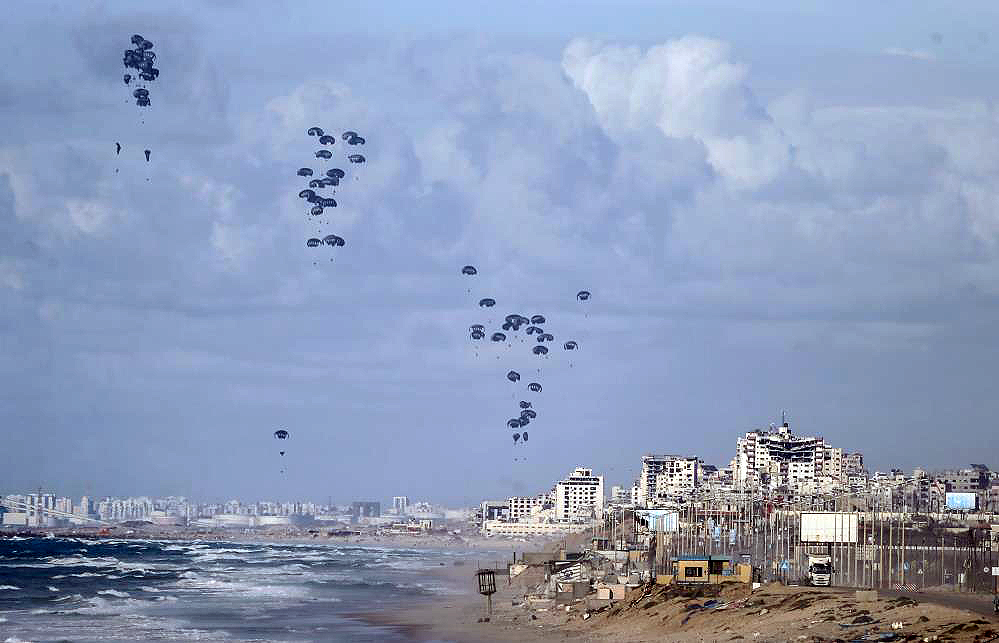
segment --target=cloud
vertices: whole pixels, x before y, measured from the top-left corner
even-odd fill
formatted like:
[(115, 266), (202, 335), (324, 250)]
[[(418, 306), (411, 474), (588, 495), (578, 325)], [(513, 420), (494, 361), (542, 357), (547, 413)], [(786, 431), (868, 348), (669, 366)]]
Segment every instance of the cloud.
[(746, 84), (747, 66), (730, 61), (729, 45), (719, 41), (689, 36), (641, 51), (636, 47), (609, 45), (577, 39), (568, 45), (563, 56), (563, 66), (575, 85), (585, 92), (599, 117), (601, 124), (612, 136), (654, 127), (671, 138), (692, 138), (706, 145), (710, 165), (734, 186), (752, 188), (768, 183), (787, 166), (790, 156), (789, 146)]
[(931, 61), (936, 60), (936, 55), (930, 52), (923, 50), (908, 49), (892, 47), (883, 49), (882, 53), (889, 56), (894, 56), (911, 58), (916, 60)]

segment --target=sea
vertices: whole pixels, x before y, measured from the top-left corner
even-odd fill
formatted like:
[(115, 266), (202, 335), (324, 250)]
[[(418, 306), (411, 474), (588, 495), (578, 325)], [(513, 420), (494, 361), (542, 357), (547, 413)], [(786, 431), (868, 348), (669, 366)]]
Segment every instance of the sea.
[(187, 641), (380, 641), (404, 643), (412, 640), (405, 629), (368, 624), (359, 615), (467, 592), (440, 568), (465, 565), (472, 571), (478, 553), (328, 544), (256, 543), (12, 537), (0, 540), (0, 642)]

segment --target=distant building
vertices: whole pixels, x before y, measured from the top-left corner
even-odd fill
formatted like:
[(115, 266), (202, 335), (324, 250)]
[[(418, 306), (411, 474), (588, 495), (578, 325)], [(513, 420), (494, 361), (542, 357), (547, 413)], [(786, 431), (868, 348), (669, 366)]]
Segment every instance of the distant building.
[(847, 476), (860, 476), (865, 474), (864, 461), (862, 453), (857, 452), (855, 453), (849, 453), (844, 455), (844, 460), (845, 472)]
[(401, 515), (406, 514), (409, 506), (409, 500), (408, 496), (394, 496), (393, 499), (393, 508), (396, 514)]
[(520, 537), (560, 535), (583, 532), (591, 527), (591, 521), (576, 523), (542, 522), (521, 523), (489, 520), (484, 523), (482, 531), (488, 535), (521, 536)]
[(355, 523), (364, 518), (377, 518), (381, 516), (381, 506), (380, 502), (368, 502), (358, 501), (351, 504), (351, 520)]
[(480, 518), (483, 524), (488, 521), (493, 520), (509, 520), (510, 510), (509, 502), (505, 500), (501, 501), (493, 500), (494, 501), (486, 500), (480, 504)]
[(654, 507), (664, 502), (667, 497), (679, 495), (680, 489), (689, 490), (699, 485), (702, 464), (698, 458), (671, 454), (647, 454), (642, 456), (642, 469), (637, 482), (637, 499), (636, 506)]
[(518, 496), (510, 497), (507, 502), (509, 509), (508, 520), (512, 522), (527, 522), (532, 520), (544, 509), (552, 504), (549, 494), (539, 494), (535, 496)]
[(655, 479), (655, 499), (657, 505), (679, 496), (684, 496), (689, 494), (701, 484), (701, 461), (696, 457), (689, 457), (671, 456), (670, 459), (662, 461), (660, 470)]
[(844, 455), (843, 450), (828, 445), (822, 437), (800, 436), (793, 434), (788, 422), (784, 421), (781, 425), (766, 432), (759, 430), (748, 432), (737, 440), (737, 453), (733, 463), (733, 476), (736, 487), (745, 489), (760, 488), (776, 490), (828, 492), (847, 485), (851, 470), (862, 469), (862, 455), (858, 453)]
[(587, 520), (595, 518), (603, 518), (604, 498), (603, 477), (594, 475), (591, 469), (578, 467), (568, 477), (556, 483), (554, 498), (555, 519), (559, 521), (570, 521)]

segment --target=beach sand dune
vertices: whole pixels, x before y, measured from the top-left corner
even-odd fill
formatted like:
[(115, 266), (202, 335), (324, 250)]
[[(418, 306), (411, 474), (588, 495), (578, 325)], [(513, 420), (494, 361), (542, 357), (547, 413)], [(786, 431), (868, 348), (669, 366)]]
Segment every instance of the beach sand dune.
[(771, 583), (752, 592), (744, 585), (731, 585), (722, 589), (685, 591), (657, 586), (635, 588), (626, 598), (609, 606), (583, 601), (542, 611), (528, 609), (523, 602), (523, 586), (506, 586), (505, 578), (493, 600), (493, 614), (486, 623), (483, 597), (472, 595), (378, 616), (383, 624), (405, 625), (415, 640), (469, 642), (531, 641), (712, 642), (732, 641), (773, 642), (796, 641), (982, 641), (999, 640), (999, 618), (934, 604), (932, 595), (914, 595), (910, 597), (882, 596), (874, 600), (858, 600), (854, 592), (832, 588), (788, 587)]

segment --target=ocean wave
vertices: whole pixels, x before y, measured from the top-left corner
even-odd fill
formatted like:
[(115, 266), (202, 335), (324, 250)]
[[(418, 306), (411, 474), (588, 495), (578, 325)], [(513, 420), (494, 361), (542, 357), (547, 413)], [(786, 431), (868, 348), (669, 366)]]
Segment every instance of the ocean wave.
[(49, 591), (56, 592), (60, 591), (59, 588), (57, 588), (53, 586), (47, 586), (47, 590)]
[(52, 602), (63, 602), (71, 600), (84, 600), (82, 594), (70, 594), (72, 595), (67, 595), (56, 597)]
[(33, 642), (27, 640), (21, 639), (17, 637), (9, 637), (5, 639), (4, 643), (31, 643)]
[(11, 585), (0, 585), (0, 590), (20, 590), (21, 588), (17, 586)]
[(96, 593), (99, 595), (103, 595), (112, 596), (120, 598), (127, 598), (131, 595), (126, 592), (110, 589), (101, 590)]

